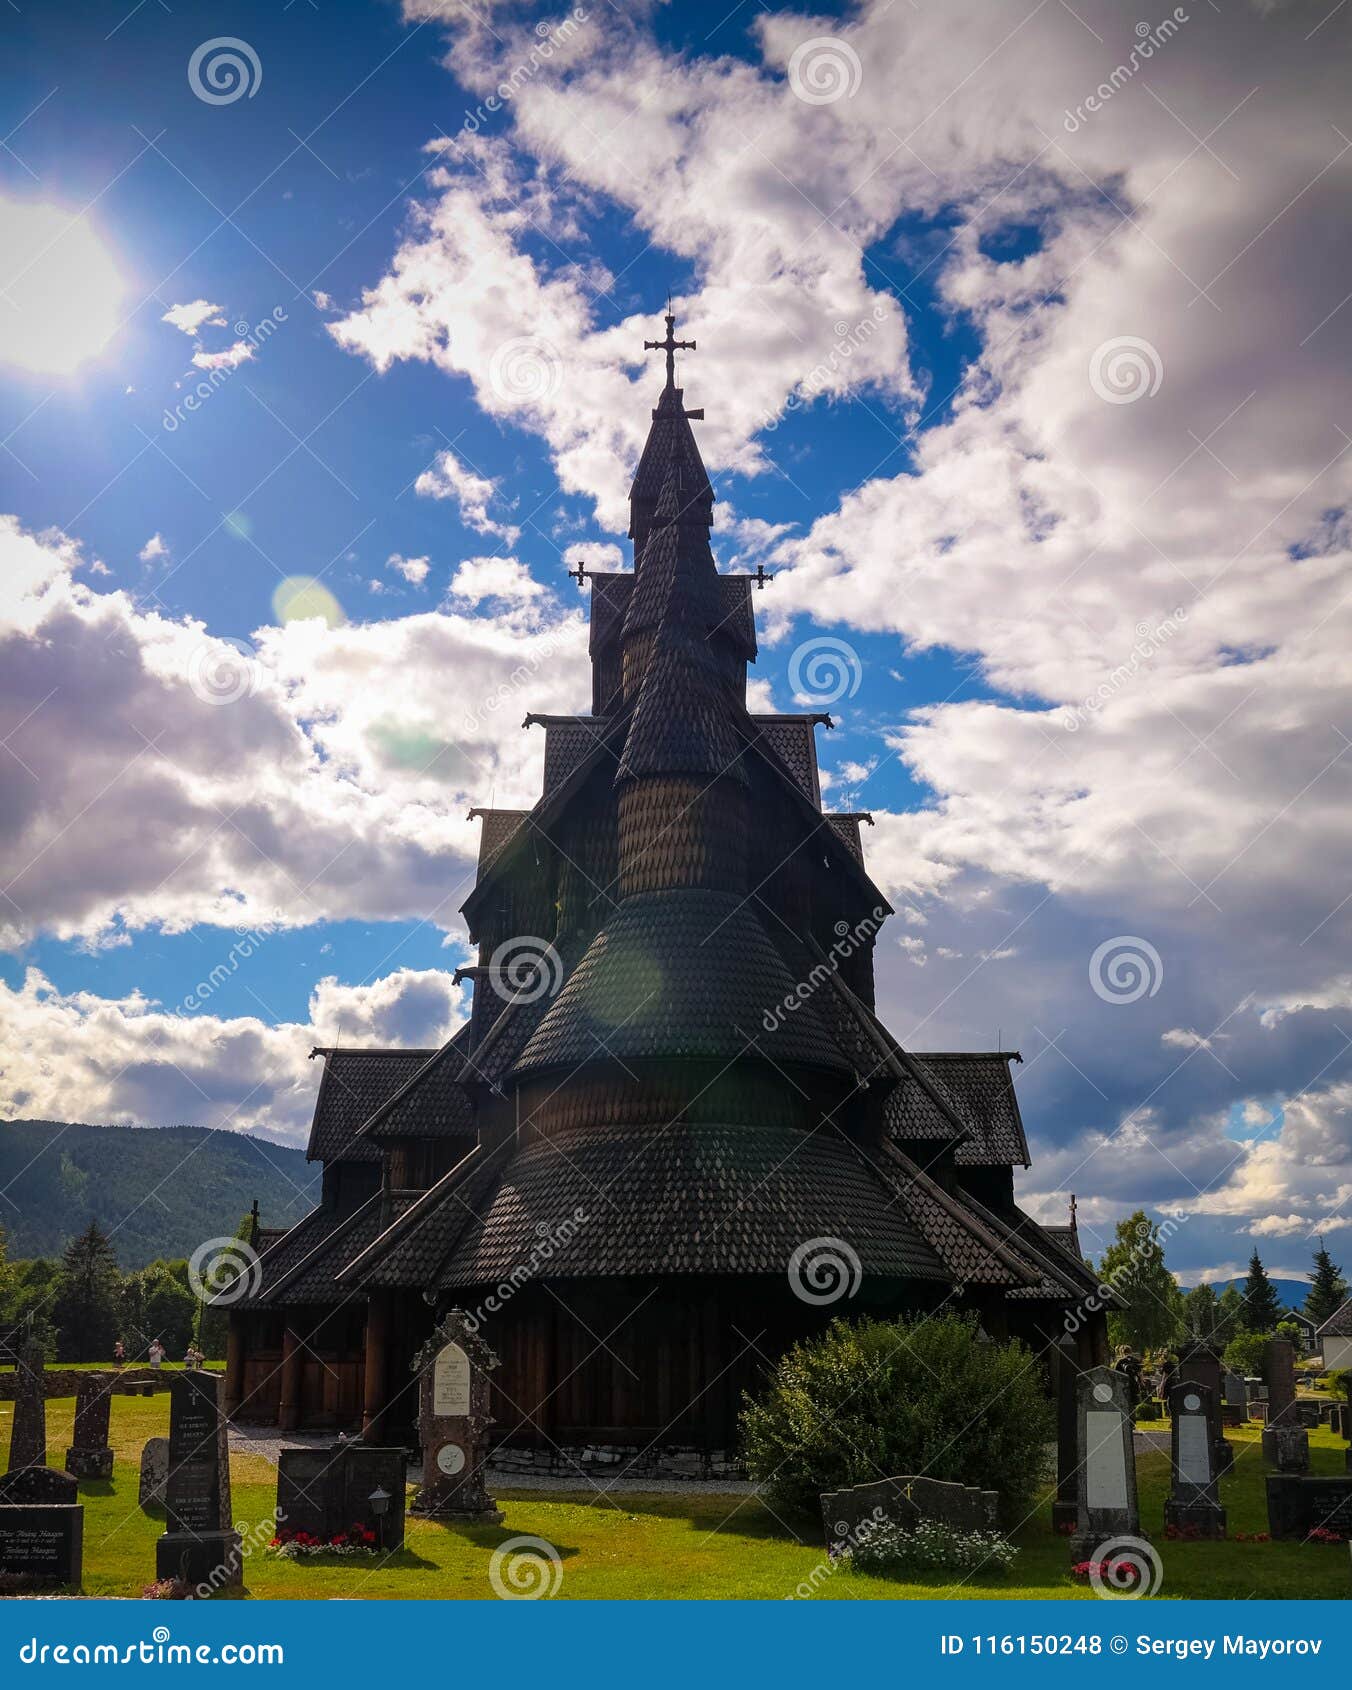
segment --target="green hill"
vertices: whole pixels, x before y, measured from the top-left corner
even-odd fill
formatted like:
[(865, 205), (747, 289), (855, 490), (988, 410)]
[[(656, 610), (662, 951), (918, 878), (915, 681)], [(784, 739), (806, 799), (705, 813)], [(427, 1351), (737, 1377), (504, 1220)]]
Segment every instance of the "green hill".
[(159, 1257), (179, 1259), (210, 1238), (233, 1234), (257, 1197), (264, 1226), (288, 1226), (318, 1202), (319, 1166), (307, 1164), (302, 1151), (247, 1134), (183, 1126), (157, 1129), (31, 1121), (0, 1122), (0, 1218), (11, 1259), (54, 1255), (94, 1217), (110, 1233), (123, 1271), (136, 1269)]

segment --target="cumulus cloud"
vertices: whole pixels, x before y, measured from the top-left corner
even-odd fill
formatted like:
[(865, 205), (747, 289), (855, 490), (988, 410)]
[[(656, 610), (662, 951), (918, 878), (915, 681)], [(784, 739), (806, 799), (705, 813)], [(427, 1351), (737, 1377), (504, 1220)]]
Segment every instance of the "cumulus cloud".
[[(254, 1016), (221, 1018), (206, 1008), (192, 1015), (134, 993), (116, 1000), (85, 992), (60, 993), (38, 969), (29, 969), (20, 988), (0, 984), (0, 1110), (5, 1119), (32, 1118), (140, 1125), (192, 1124), (225, 1130), (263, 1128), (304, 1143), (319, 1077), (318, 1064), (307, 1060), (313, 1046), (341, 1042), (436, 1047), (464, 1020), (463, 994), (444, 971), (403, 969), (365, 985), (348, 985), (331, 977), (318, 981), (310, 998), (308, 1023), (269, 1023)], [(237, 967), (266, 967), (266, 939)], [(211, 959), (228, 967), (231, 954), (223, 940)]]
[(226, 326), (226, 319), (222, 313), (223, 308), (219, 305), (200, 298), (191, 302), (173, 305), (163, 314), (161, 319), (191, 338), (196, 336), (202, 327), (207, 324), (220, 327)]
[(419, 475), (414, 485), (416, 493), (436, 499), (455, 501), (462, 522), (476, 532), (501, 536), (509, 545), (519, 537), (519, 529), (499, 523), (489, 513), (489, 505), (497, 493), (497, 485), (493, 480), (479, 475), (460, 460), (453, 450), (445, 449), (438, 454), (432, 465)]
[(519, 604), (526, 604), (541, 597), (544, 590), (521, 561), (512, 557), (488, 556), (468, 559), (459, 565), (450, 584), (451, 594), (476, 606), (486, 599), (496, 598)]
[(209, 371), (221, 369), (232, 370), (255, 357), (255, 345), (241, 340), (235, 342), (228, 348), (213, 353), (198, 347), (191, 360), (195, 367)]
[(138, 557), (141, 562), (148, 564), (167, 557), (169, 553), (168, 547), (161, 534), (157, 531), (147, 540), (138, 553)]
[(387, 560), (386, 567), (399, 575), (408, 583), (415, 586), (421, 586), (425, 583), (430, 570), (430, 559), (425, 556), (409, 558), (393, 552)]

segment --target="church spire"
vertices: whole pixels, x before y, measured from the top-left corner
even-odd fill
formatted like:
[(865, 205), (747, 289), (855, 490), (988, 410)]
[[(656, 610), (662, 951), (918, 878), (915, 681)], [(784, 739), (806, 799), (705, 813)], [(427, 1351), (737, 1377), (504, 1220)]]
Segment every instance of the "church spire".
[(665, 317), (666, 331), (665, 341), (648, 340), (644, 342), (644, 350), (665, 350), (666, 358), (666, 389), (675, 389), (675, 360), (674, 355), (677, 350), (697, 350), (696, 341), (677, 341), (674, 337), (675, 315), (669, 310)]
[(675, 339), (675, 315), (669, 310), (665, 316), (666, 332), (665, 339), (644, 341), (644, 348), (666, 353), (666, 383), (656, 408), (651, 412), (651, 428), (630, 490), (631, 518), (629, 534), (634, 543), (635, 569), (641, 571), (645, 544), (655, 524), (657, 502), (673, 468), (684, 503), (696, 522), (706, 528), (712, 527), (713, 492), (690, 425), (692, 421), (703, 420), (703, 409), (686, 410), (682, 390), (675, 385), (675, 352), (696, 349), (696, 342)]

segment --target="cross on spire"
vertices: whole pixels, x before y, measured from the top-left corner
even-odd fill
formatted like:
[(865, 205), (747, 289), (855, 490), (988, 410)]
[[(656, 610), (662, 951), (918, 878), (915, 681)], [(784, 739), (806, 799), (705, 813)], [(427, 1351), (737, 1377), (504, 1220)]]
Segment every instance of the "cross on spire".
[(696, 350), (698, 344), (694, 341), (677, 341), (674, 337), (675, 316), (670, 311), (665, 315), (666, 337), (663, 341), (644, 340), (644, 350), (663, 350), (666, 355), (666, 387), (675, 388), (675, 368), (674, 355), (677, 350)]

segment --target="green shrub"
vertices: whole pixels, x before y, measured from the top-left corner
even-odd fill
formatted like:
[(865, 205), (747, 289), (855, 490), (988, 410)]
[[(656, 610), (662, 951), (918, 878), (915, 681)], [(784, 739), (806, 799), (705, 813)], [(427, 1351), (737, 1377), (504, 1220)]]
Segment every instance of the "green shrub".
[(1241, 1332), (1234, 1337), (1225, 1348), (1223, 1359), (1225, 1367), (1244, 1376), (1262, 1377), (1264, 1352), (1267, 1337), (1263, 1334), (1251, 1332)]
[(1327, 1389), (1334, 1398), (1341, 1394), (1352, 1403), (1352, 1369), (1330, 1371), (1327, 1375), (1324, 1382)]
[(836, 1320), (821, 1336), (795, 1345), (781, 1360), (761, 1394), (748, 1399), (742, 1418), (743, 1447), (750, 1472), (776, 1507), (815, 1515), (821, 1493), (891, 1476), (918, 1475), (998, 1491), (1003, 1518), (1022, 1519), (1037, 1492), (1046, 1462), (1044, 1446), (1053, 1436), (1054, 1418), (1035, 1359), (1023, 1344), (977, 1340), (975, 1317), (946, 1313), (909, 1320)]
[(972, 1573), (979, 1571), (1005, 1573), (1012, 1565), (1019, 1551), (1000, 1532), (992, 1530), (961, 1531), (939, 1520), (923, 1519), (908, 1528), (889, 1521), (869, 1532), (841, 1558), (857, 1571), (890, 1575), (919, 1572)]

